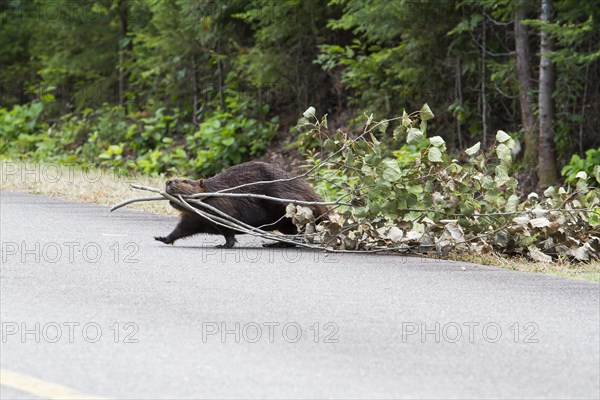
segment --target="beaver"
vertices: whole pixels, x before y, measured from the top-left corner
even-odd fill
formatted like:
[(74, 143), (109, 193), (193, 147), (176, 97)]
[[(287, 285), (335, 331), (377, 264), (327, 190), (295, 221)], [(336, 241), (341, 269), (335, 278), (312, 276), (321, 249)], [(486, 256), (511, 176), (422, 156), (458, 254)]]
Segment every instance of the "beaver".
[[(197, 180), (183, 179), (171, 179), (166, 182), (166, 192), (173, 195), (177, 194), (188, 195), (207, 192), (214, 192), (247, 184), (257, 183), (225, 192), (228, 193), (251, 193), (294, 200), (322, 202), (321, 198), (304, 179), (299, 178), (283, 181), (276, 180), (293, 178), (287, 172), (271, 164), (261, 162), (251, 161), (231, 167), (210, 178)], [(201, 199), (202, 201), (251, 226), (267, 231), (278, 231), (284, 234), (297, 234), (298, 230), (290, 218), (285, 218), (287, 203), (255, 198), (233, 197), (209, 197)], [(216, 247), (232, 248), (236, 242), (235, 238), (236, 230), (220, 226), (172, 202), (172, 206), (181, 212), (181, 219), (173, 231), (165, 237), (155, 237), (155, 240), (172, 245), (176, 240), (201, 233), (212, 234), (222, 234), (225, 238), (225, 244)], [(329, 209), (323, 205), (310, 206), (317, 221), (326, 219)], [(268, 246), (281, 246), (286, 244), (279, 242)], [(209, 211), (199, 206), (194, 206), (204, 211)], [(255, 182), (269, 181), (263, 184)]]

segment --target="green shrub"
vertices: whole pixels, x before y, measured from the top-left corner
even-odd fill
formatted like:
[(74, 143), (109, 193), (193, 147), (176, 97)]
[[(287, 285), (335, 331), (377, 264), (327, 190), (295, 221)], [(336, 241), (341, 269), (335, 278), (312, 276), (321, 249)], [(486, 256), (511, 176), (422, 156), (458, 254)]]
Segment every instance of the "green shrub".
[[(479, 142), (464, 151), (465, 162), (460, 163), (447, 152), (445, 140), (441, 136), (426, 137), (427, 122), (435, 116), (425, 104), (419, 111), (389, 120), (375, 121), (369, 116), (360, 135), (339, 130), (331, 135), (324, 120), (316, 119), (314, 107), (307, 110), (297, 125), (305, 137), (327, 137), (322, 146), (323, 152), (313, 157), (312, 163), (328, 174), (333, 172), (335, 177), (345, 177), (347, 185), (339, 193), (345, 203), (318, 229), (308, 229), (309, 240), (317, 241), (337, 250), (368, 250), (435, 251), (444, 256), (451, 250), (480, 253), (494, 251), (515, 255), (526, 255), (535, 260), (547, 262), (559, 256), (584, 262), (598, 258), (600, 246), (594, 234), (600, 222), (600, 191), (588, 185), (588, 174), (583, 171), (577, 172), (575, 188), (550, 187), (540, 196), (533, 192), (523, 201), (516, 195), (517, 180), (509, 175), (512, 168), (515, 139), (500, 129), (491, 148), (484, 150)], [(390, 123), (399, 123), (393, 134), (397, 146), (403, 144), (396, 158), (390, 157), (390, 150), (382, 140)], [(287, 211), (300, 228), (313, 222), (305, 217), (301, 207), (291, 208)], [(600, 166), (596, 165), (592, 168), (598, 174)]]
[(565, 178), (565, 182), (571, 184), (577, 183), (578, 179), (578, 172), (585, 172), (588, 177), (588, 184), (592, 186), (597, 179), (600, 183), (600, 149), (587, 149), (585, 159), (583, 159), (576, 154), (572, 156), (570, 162), (562, 169), (561, 173)]
[(20, 106), (15, 106), (11, 111), (4, 108), (0, 108), (0, 137), (2, 137), (0, 144), (0, 154), (17, 154), (23, 157), (30, 157), (35, 155), (39, 143), (43, 150), (48, 144), (48, 139), (47, 126), (38, 121), (43, 109), (42, 103), (36, 102)]
[(51, 125), (42, 121), (43, 106), (40, 102), (16, 107), (10, 110), (0, 108), (0, 133), (3, 140), (0, 144), (0, 154), (40, 161), (59, 161), (72, 163), (76, 162), (115, 168), (131, 168), (149, 174), (168, 172), (172, 174), (202, 176), (212, 175), (227, 167), (261, 155), (276, 132), (277, 118), (264, 122), (244, 116), (249, 110), (233, 101), (227, 101), (228, 112), (216, 111), (205, 116), (204, 121), (198, 126), (185, 122), (186, 116), (177, 109), (169, 110), (162, 108), (150, 115), (139, 113), (127, 113), (123, 107), (112, 107), (106, 104), (96, 110), (86, 109), (80, 114), (67, 114)]
[(257, 120), (240, 115), (233, 115), (227, 112), (220, 112), (214, 114), (201, 123), (197, 131), (187, 137), (189, 150), (194, 156), (192, 167), (195, 172), (203, 176), (212, 175), (229, 166), (241, 163), (251, 157), (256, 157), (262, 153), (276, 132), (276, 120), (272, 120), (270, 124), (261, 124)]

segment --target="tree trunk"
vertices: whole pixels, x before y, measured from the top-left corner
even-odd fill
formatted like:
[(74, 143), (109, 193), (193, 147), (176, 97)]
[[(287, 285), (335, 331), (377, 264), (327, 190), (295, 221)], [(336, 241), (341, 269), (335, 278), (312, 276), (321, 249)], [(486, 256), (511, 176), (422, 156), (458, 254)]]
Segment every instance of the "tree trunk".
[[(219, 98), (221, 110), (225, 110), (225, 108), (224, 79), (223, 64), (221, 58), (221, 41), (220, 36), (217, 40), (217, 55), (219, 58), (217, 63), (218, 77), (218, 82)], [(219, 34), (218, 27), (217, 29), (217, 34)]]
[(514, 27), (516, 54), (516, 72), (519, 85), (519, 100), (521, 115), (521, 120), (524, 132), (524, 144), (523, 163), (526, 168), (534, 168), (537, 164), (537, 157), (538, 135), (536, 129), (536, 123), (533, 111), (533, 100), (531, 95), (532, 89), (531, 56), (527, 27), (521, 23), (526, 17), (526, 8), (524, 4), (517, 2), (515, 6), (515, 16)]
[(125, 62), (128, 55), (132, 50), (132, 43), (130, 42), (122, 48), (121, 45), (122, 41), (127, 38), (128, 28), (128, 22), (127, 7), (125, 3), (126, 0), (118, 0), (118, 7), (120, 28), (119, 41), (119, 104), (123, 105), (125, 101), (125, 91), (127, 90), (128, 82), (128, 75), (125, 71)]
[(460, 106), (460, 111), (457, 115), (456, 120), (457, 118), (457, 133), (458, 137), (459, 147), (461, 151), (464, 149), (462, 137), (462, 123), (461, 125), (463, 102), (462, 79), (462, 75), (461, 60), (459, 55), (456, 64), (456, 75), (455, 79), (456, 85), (456, 96), (459, 102)]
[(486, 21), (484, 17), (483, 21), (482, 30), (481, 69), (481, 93), (482, 120), (483, 132), (482, 145), (484, 149), (487, 147), (487, 110), (486, 87)]
[(199, 99), (198, 94), (198, 89), (197, 70), (196, 63), (195, 54), (193, 51), (191, 55), (192, 75), (192, 86), (193, 84), (192, 93), (192, 123), (197, 126), (198, 103)]
[[(538, 151), (538, 169), (539, 187), (543, 189), (558, 183), (558, 179), (555, 146), (554, 143), (554, 128), (553, 124), (554, 116), (554, 106), (552, 96), (555, 84), (555, 72), (554, 65), (547, 54), (553, 50), (553, 41), (549, 34), (542, 27), (541, 36), (540, 52), (539, 93), (540, 129)], [(541, 7), (541, 22), (549, 22), (552, 14), (552, 0), (542, 0)]]

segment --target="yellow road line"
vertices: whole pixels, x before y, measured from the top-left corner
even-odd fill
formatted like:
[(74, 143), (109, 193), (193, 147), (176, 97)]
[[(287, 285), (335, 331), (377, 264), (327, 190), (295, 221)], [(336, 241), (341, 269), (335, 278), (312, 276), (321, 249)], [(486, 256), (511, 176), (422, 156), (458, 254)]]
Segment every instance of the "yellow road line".
[(70, 400), (105, 400), (105, 398), (83, 394), (76, 391), (68, 387), (48, 382), (26, 375), (4, 369), (0, 369), (0, 385), (13, 388), (23, 392), (43, 398), (51, 399)]

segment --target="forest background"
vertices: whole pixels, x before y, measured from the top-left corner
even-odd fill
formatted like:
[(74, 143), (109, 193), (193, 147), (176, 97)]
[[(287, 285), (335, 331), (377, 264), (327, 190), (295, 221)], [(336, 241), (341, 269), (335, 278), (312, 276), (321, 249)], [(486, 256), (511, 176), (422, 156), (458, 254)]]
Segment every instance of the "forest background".
[[(523, 194), (559, 183), (563, 178), (572, 183), (580, 170), (593, 177), (593, 166), (600, 164), (600, 8), (597, 1), (551, 0), (393, 0), (251, 0), (190, 1), (186, 0), (4, 0), (0, 1), (0, 107), (0, 154), (33, 160), (94, 163), (114, 167), (128, 166), (150, 174), (165, 173), (206, 177), (234, 164), (263, 156), (268, 148), (284, 155), (308, 150), (298, 145), (295, 124), (309, 106), (328, 116), (331, 129), (359, 129), (370, 114), (380, 121), (428, 105), (437, 118), (429, 122), (428, 135), (443, 136), (450, 154), (457, 154), (480, 141), (483, 150), (493, 145), (497, 130), (503, 130), (515, 139), (513, 174), (519, 178)], [(419, 148), (391, 145), (395, 157), (409, 163)]]

